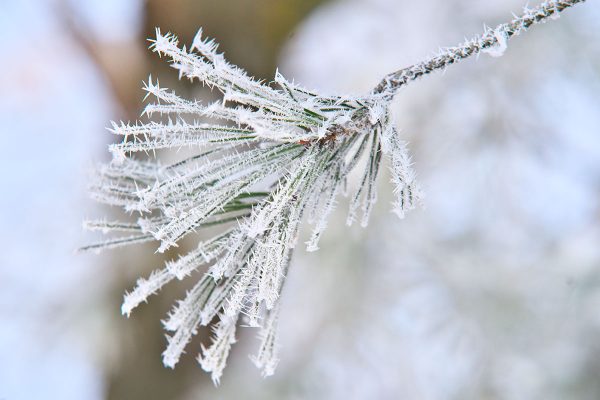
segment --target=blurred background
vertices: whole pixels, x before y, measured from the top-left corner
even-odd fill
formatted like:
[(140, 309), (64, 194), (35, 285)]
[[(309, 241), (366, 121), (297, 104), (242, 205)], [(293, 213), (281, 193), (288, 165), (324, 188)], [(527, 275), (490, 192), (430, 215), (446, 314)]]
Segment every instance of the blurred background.
[(202, 331), (175, 370), (163, 368), (160, 355), (166, 343), (160, 321), (185, 289), (185, 283), (162, 292), (127, 320), (118, 312), (123, 292), (175, 253), (158, 256), (150, 245), (92, 255), (74, 254), (74, 249), (96, 239), (81, 229), (81, 220), (112, 214), (87, 198), (86, 183), (93, 165), (110, 160), (106, 147), (113, 138), (104, 130), (111, 120), (137, 120), (142, 107), (142, 82), (151, 74), (183, 96), (202, 98), (212, 95), (196, 85), (178, 81), (176, 71), (146, 49), (155, 27), (174, 32), (187, 44), (200, 26), (217, 41), (229, 60), (268, 82), (278, 66), (287, 78), (325, 93), (367, 93), (384, 74), (421, 60), (440, 47), (455, 44), (521, 12), (524, 0), (285, 0), (0, 0), (0, 125), (4, 153), (1, 159), (0, 244), (0, 399), (504, 399), (600, 399), (600, 3), (591, 1), (566, 12), (562, 17), (511, 41), (504, 57), (497, 59), (484, 55), (417, 82), (400, 92), (394, 105), (397, 126), (409, 144), (426, 194), (425, 207), (400, 221), (390, 213), (391, 189), (387, 176), (381, 176), (379, 201), (368, 229), (344, 226), (348, 200), (342, 200), (317, 253), (296, 252), (284, 295), (281, 328), (282, 359), (275, 376), (263, 380), (246, 356), (256, 344), (253, 329), (242, 329), (219, 388), (215, 388), (193, 358), (210, 333)]

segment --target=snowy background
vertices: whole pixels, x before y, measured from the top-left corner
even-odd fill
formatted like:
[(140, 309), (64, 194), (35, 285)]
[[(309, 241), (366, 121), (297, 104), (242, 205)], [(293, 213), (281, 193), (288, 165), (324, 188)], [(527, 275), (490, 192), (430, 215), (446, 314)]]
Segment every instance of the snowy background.
[[(178, 292), (164, 292), (128, 320), (118, 313), (123, 291), (161, 262), (150, 247), (92, 255), (73, 254), (75, 248), (93, 239), (81, 230), (81, 219), (109, 213), (86, 198), (86, 179), (93, 164), (108, 160), (106, 146), (112, 138), (103, 129), (111, 119), (135, 119), (141, 107), (141, 81), (151, 73), (176, 88), (176, 73), (144, 49), (154, 26), (173, 31), (188, 41), (199, 25), (220, 42), (229, 59), (262, 78), (271, 79), (276, 67), (302, 85), (330, 93), (365, 93), (386, 73), (423, 59), (439, 47), (452, 45), (520, 12), (523, 1), (420, 0), (256, 1), (99, 1), (0, 1), (0, 120), (4, 153), (1, 163), (0, 241), (0, 399), (365, 399), (598, 399), (600, 393), (600, 4), (590, 1), (512, 41), (502, 59), (483, 55), (411, 85), (398, 94), (395, 105), (396, 123), (414, 154), (417, 171), (426, 192), (426, 207), (400, 221), (389, 212), (392, 196), (386, 175), (380, 179), (380, 199), (368, 229), (344, 227), (346, 205), (343, 200), (317, 253), (296, 252), (284, 298), (282, 317), (282, 360), (276, 375), (263, 381), (246, 356), (254, 332), (242, 332), (218, 390), (195, 362), (196, 341), (176, 371), (163, 369), (159, 358), (165, 342), (159, 322)], [(177, 90), (195, 98), (206, 95), (183, 82)]]

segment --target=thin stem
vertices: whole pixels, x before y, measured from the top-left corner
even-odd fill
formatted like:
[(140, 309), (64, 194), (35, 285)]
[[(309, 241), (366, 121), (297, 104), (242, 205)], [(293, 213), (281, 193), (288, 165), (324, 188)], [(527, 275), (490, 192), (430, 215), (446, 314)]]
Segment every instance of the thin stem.
[(460, 61), (487, 49), (491, 49), (495, 46), (506, 46), (501, 42), (527, 31), (530, 26), (545, 22), (550, 18), (555, 18), (564, 10), (579, 3), (583, 3), (586, 0), (553, 0), (545, 2), (533, 9), (526, 8), (522, 15), (514, 18), (511, 22), (498, 25), (495, 29), (488, 28), (481, 36), (467, 41), (458, 46), (445, 49), (439, 54), (425, 61), (391, 73), (385, 76), (382, 80), (373, 90), (373, 94), (380, 94), (392, 98), (400, 88), (408, 83), (434, 71), (445, 68)]

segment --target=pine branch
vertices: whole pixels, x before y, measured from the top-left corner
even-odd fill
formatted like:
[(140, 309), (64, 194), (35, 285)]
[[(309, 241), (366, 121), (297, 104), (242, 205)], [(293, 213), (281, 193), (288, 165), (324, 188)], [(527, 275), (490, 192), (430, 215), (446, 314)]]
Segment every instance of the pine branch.
[[(197, 360), (218, 384), (239, 322), (260, 329), (261, 344), (253, 361), (267, 376), (273, 373), (278, 361), (276, 330), (279, 313), (279, 301), (304, 216), (314, 227), (306, 246), (307, 251), (315, 251), (350, 174), (363, 164), (360, 183), (351, 197), (347, 225), (358, 219), (364, 227), (377, 200), (376, 182), (383, 157), (389, 159), (395, 196), (393, 210), (400, 218), (419, 205), (422, 197), (406, 144), (401, 139), (391, 118), (389, 106), (399, 88), (420, 77), (483, 51), (497, 57), (504, 51), (508, 39), (584, 0), (546, 2), (515, 19), (457, 47), (447, 49), (433, 58), (386, 76), (370, 95), (359, 97), (322, 96), (302, 88), (276, 73), (273, 88), (250, 77), (241, 69), (228, 63), (212, 40), (205, 40), (200, 29), (189, 50), (171, 33), (164, 35), (157, 29), (151, 50), (168, 58), (181, 76), (221, 91), (223, 100), (208, 105), (180, 97), (150, 78), (144, 89), (154, 101), (145, 107), (146, 122), (112, 124), (111, 132), (123, 140), (109, 146), (114, 161), (100, 167), (91, 188), (92, 196), (99, 201), (142, 214), (136, 222), (96, 220), (85, 223), (87, 229), (130, 234), (83, 247), (83, 251), (96, 251), (138, 243), (154, 242), (160, 253), (176, 246), (181, 239), (207, 227), (221, 228), (221, 232), (202, 242), (193, 250), (138, 280), (136, 286), (123, 297), (122, 312), (125, 316), (173, 280), (194, 279), (194, 272), (202, 271), (195, 284), (164, 321), (165, 330), (173, 332), (163, 355), (163, 363), (170, 368), (175, 366), (198, 327), (213, 324), (213, 344), (203, 348)], [(159, 149), (178, 149), (183, 146), (198, 153), (169, 165), (161, 165), (156, 156), (146, 161), (135, 159), (140, 152), (152, 154)], [(222, 122), (209, 124), (202, 122), (207, 118)], [(150, 119), (156, 114), (163, 117), (156, 121)]]

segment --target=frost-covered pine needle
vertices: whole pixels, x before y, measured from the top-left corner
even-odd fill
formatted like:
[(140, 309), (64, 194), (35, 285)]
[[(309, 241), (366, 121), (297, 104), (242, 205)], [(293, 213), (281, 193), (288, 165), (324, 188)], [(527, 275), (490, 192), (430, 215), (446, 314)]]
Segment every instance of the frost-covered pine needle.
[[(377, 198), (375, 184), (383, 156), (388, 157), (396, 196), (393, 211), (401, 217), (420, 203), (421, 194), (407, 149), (390, 118), (389, 105), (398, 88), (412, 80), (482, 51), (497, 55), (503, 52), (509, 38), (583, 0), (545, 2), (536, 9), (526, 9), (524, 15), (458, 47), (448, 49), (426, 62), (387, 75), (371, 94), (361, 97), (320, 96), (290, 82), (277, 72), (272, 86), (257, 81), (226, 61), (213, 41), (204, 39), (200, 30), (188, 51), (172, 34), (162, 34), (158, 28), (150, 49), (168, 58), (181, 77), (199, 82), (222, 93), (222, 100), (209, 104), (182, 98), (150, 77), (144, 88), (151, 101), (143, 110), (148, 122), (114, 123), (110, 131), (123, 139), (109, 147), (114, 161), (99, 168), (95, 181), (91, 185), (92, 196), (97, 200), (140, 215), (136, 222), (97, 220), (84, 223), (88, 229), (126, 234), (82, 249), (95, 251), (137, 243), (156, 241), (159, 253), (176, 246), (181, 239), (206, 227), (222, 227), (221, 231), (138, 282), (124, 297), (122, 312), (125, 316), (172, 280), (197, 279), (196, 283), (176, 305), (163, 322), (170, 335), (162, 359), (166, 366), (174, 368), (199, 326), (213, 324), (213, 342), (198, 355), (199, 364), (219, 383), (239, 323), (259, 328), (260, 347), (252, 360), (265, 376), (273, 374), (278, 361), (277, 324), (279, 317), (279, 301), (302, 220), (306, 218), (314, 227), (305, 248), (315, 251), (339, 196), (344, 191), (348, 176), (361, 164), (360, 184), (350, 196), (349, 225), (358, 220), (365, 227)], [(155, 155), (157, 150), (189, 148), (193, 155), (172, 164), (162, 165)], [(140, 153), (151, 155), (147, 160)]]

